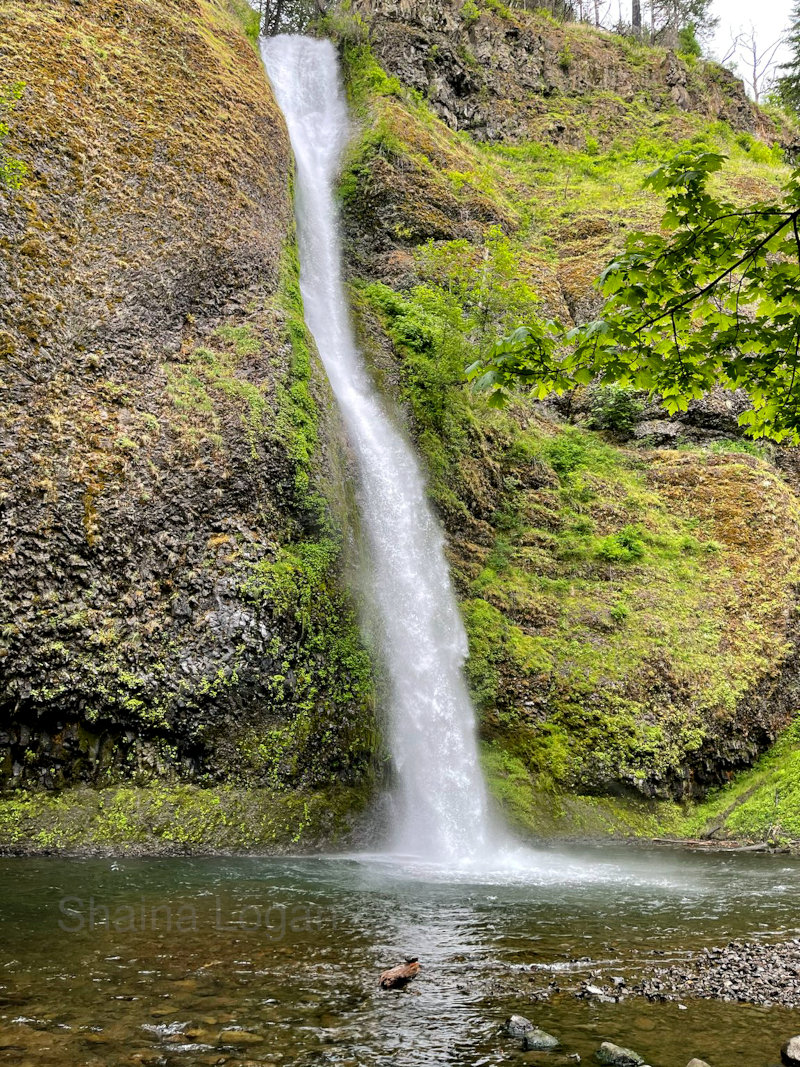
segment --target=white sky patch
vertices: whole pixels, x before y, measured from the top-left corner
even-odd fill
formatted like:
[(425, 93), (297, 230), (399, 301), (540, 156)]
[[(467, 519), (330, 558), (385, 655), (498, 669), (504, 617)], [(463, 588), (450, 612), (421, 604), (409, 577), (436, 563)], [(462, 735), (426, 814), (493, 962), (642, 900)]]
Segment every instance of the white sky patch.
[[(715, 0), (713, 7), (714, 13), (720, 20), (714, 39), (710, 44), (710, 51), (715, 58), (722, 58), (731, 48), (731, 37), (743, 32), (749, 34), (754, 28), (760, 51), (778, 41), (785, 42), (792, 8), (792, 0)], [(783, 43), (775, 56), (776, 63), (785, 62), (789, 57), (789, 50)], [(738, 73), (743, 74), (744, 60), (739, 60)]]

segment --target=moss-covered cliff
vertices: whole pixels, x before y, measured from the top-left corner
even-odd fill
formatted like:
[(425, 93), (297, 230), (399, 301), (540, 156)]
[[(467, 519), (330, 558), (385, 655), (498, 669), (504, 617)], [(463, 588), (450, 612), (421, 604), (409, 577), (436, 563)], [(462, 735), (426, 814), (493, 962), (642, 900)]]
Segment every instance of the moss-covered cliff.
[[(13, 1), (4, 7), (2, 78), (24, 85), (5, 148), (27, 167), (19, 189), (0, 189), (1, 528), (0, 541), (0, 781), (6, 788), (185, 780), (202, 786), (261, 787), (267, 812), (300, 796), (300, 809), (273, 836), (297, 839), (305, 797), (316, 812), (315, 793), (347, 790), (348, 804), (327, 804), (329, 824), (342, 806), (357, 807), (371, 776), (375, 741), (370, 668), (340, 576), (340, 531), (322, 494), (336, 479), (338, 429), (323, 377), (305, 334), (292, 239), (289, 141), (252, 40), (253, 16), (240, 0), (90, 0), (38, 6)], [(8, 844), (27, 832), (12, 829), (20, 809), (2, 835)], [(258, 826), (251, 802), (245, 822)], [(142, 813), (143, 833), (154, 820)]]
[[(736, 398), (713, 397), (676, 423), (636, 396), (596, 389), (555, 408), (521, 400), (502, 414), (465, 392), (460, 375), (476, 349), (535, 311), (580, 321), (593, 307), (592, 281), (629, 226), (655, 226), (661, 209), (657, 198), (640, 190), (644, 174), (685, 140), (710, 142), (731, 157), (720, 179), (735, 197), (773, 189), (786, 175), (769, 122), (747, 102), (740, 85), (716, 67), (491, 4), (449, 6), (376, 0), (356, 5), (370, 32), (356, 21), (343, 27), (345, 67), (361, 130), (343, 179), (342, 196), (351, 244), (354, 303), (378, 374), (404, 405), (429, 468), (432, 492), (445, 523), (471, 645), (468, 673), (480, 714), (488, 774), (498, 798), (515, 821), (536, 832), (677, 831), (677, 808), (648, 806), (646, 798), (688, 803), (748, 765), (773, 742), (798, 709), (797, 538), (800, 517), (790, 454), (768, 455), (735, 439)], [(664, 439), (680, 450), (653, 450)]]

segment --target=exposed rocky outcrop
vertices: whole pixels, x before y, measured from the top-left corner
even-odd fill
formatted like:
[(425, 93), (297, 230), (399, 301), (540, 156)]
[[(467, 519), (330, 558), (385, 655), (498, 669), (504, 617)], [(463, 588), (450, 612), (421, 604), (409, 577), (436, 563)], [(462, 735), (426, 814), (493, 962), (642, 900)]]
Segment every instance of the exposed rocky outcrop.
[(579, 26), (559, 26), (549, 19), (506, 9), (500, 4), (440, 3), (430, 0), (356, 0), (354, 7), (369, 19), (376, 55), (386, 70), (427, 98), (438, 115), (454, 129), (470, 131), (477, 139), (515, 141), (539, 139), (582, 145), (586, 122), (595, 120), (600, 137), (614, 138), (614, 126), (603, 121), (632, 100), (657, 111), (673, 106), (753, 132), (767, 132), (770, 128), (747, 98), (741, 82), (728, 71), (712, 63), (702, 64), (699, 71), (673, 52), (638, 50), (618, 37)]

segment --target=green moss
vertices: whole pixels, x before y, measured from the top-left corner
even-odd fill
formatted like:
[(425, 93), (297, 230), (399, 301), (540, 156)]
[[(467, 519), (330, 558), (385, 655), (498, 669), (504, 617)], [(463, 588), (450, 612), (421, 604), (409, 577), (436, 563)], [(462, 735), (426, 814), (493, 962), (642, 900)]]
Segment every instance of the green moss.
[(781, 736), (774, 746), (749, 770), (734, 777), (730, 784), (716, 791), (703, 803), (694, 808), (680, 823), (680, 834), (689, 837), (733, 838), (796, 844), (800, 843), (800, 720), (796, 720)]
[(277, 407), (272, 430), (285, 448), (292, 462), (294, 470), (292, 492), (294, 506), (303, 517), (305, 523), (326, 531), (328, 524), (328, 512), (326, 502), (315, 486), (314, 464), (319, 440), (318, 426), (319, 409), (312, 393), (312, 342), (305, 323), (299, 279), (299, 264), (295, 245), (285, 252), (279, 289), (279, 298), (285, 318), (285, 337), (291, 352), (288, 382), (278, 388), (276, 397)]
[(26, 87), (24, 82), (17, 82), (9, 86), (0, 86), (0, 187), (4, 186), (9, 189), (19, 189), (28, 170), (27, 165), (6, 151), (5, 144), (10, 132), (9, 123), (5, 120), (21, 98)]
[(242, 739), (241, 751), (259, 777), (276, 786), (301, 781), (315, 786), (331, 779), (348, 782), (368, 774), (376, 747), (372, 673), (370, 660), (362, 644), (353, 610), (341, 589), (338, 572), (340, 545), (331, 539), (300, 542), (282, 549), (274, 560), (258, 563), (242, 590), (270, 618), (292, 626), (301, 639), (284, 649), (280, 671), (269, 678), (271, 709), (281, 723), (268, 731)]
[(483, 747), (482, 763), (492, 797), (510, 826), (527, 835), (537, 838), (563, 838), (594, 839), (601, 837), (650, 839), (680, 834), (683, 814), (677, 805), (660, 802), (650, 802), (634, 797), (597, 797), (565, 792), (534, 780), (521, 760), (512, 756), (496, 744)]
[(164, 365), (167, 382), (167, 393), (176, 408), (176, 417), (171, 421), (187, 448), (197, 449), (207, 445), (219, 450), (223, 448), (222, 421), (228, 409), (228, 401), (232, 399), (238, 408), (249, 439), (253, 458), (258, 458), (258, 442), (268, 433), (270, 406), (265, 386), (254, 384), (240, 366), (245, 357), (261, 353), (265, 345), (253, 335), (250, 325), (224, 325), (217, 329), (208, 344), (187, 353), (184, 360)]
[(227, 0), (230, 9), (242, 27), (247, 38), (257, 49), (261, 25), (260, 13), (256, 10), (245, 0)]
[(367, 799), (364, 790), (334, 787), (326, 791), (297, 793), (229, 787), (202, 789), (194, 786), (162, 783), (143, 788), (129, 786), (110, 789), (73, 789), (58, 793), (18, 793), (0, 798), (0, 850), (52, 853), (89, 849), (115, 853), (177, 851), (182, 852), (288, 850), (335, 842), (347, 832)]

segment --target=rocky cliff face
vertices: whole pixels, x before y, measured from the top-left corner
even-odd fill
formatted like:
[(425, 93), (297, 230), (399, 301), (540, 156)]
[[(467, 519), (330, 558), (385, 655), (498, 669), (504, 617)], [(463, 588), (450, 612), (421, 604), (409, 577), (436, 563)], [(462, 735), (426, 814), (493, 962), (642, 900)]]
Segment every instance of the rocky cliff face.
[(0, 65), (4, 81), (25, 83), (8, 146), (29, 168), (20, 190), (0, 190), (0, 499), (3, 517), (0, 538), (0, 785), (106, 783), (122, 777), (162, 775), (305, 789), (361, 782), (371, 759), (370, 672), (338, 573), (338, 534), (314, 485), (331, 471), (336, 429), (323, 450), (319, 411), (329, 403), (305, 337), (292, 248), (288, 140), (255, 47), (242, 30), (250, 9), (227, 0), (62, 0), (38, 6), (13, 1), (5, 6)]
[(769, 133), (770, 127), (747, 99), (742, 84), (730, 72), (714, 64), (699, 64), (670, 52), (641, 48), (618, 37), (588, 27), (559, 25), (544, 15), (534, 18), (496, 3), (474, 4), (470, 0), (439, 4), (430, 0), (357, 0), (354, 6), (370, 23), (376, 55), (383, 68), (428, 99), (436, 114), (455, 130), (465, 130), (481, 140), (515, 142), (538, 139), (581, 146), (586, 122), (594, 123), (601, 143), (611, 141), (616, 134), (614, 114), (633, 102), (656, 113), (691, 112), (754, 133)]

